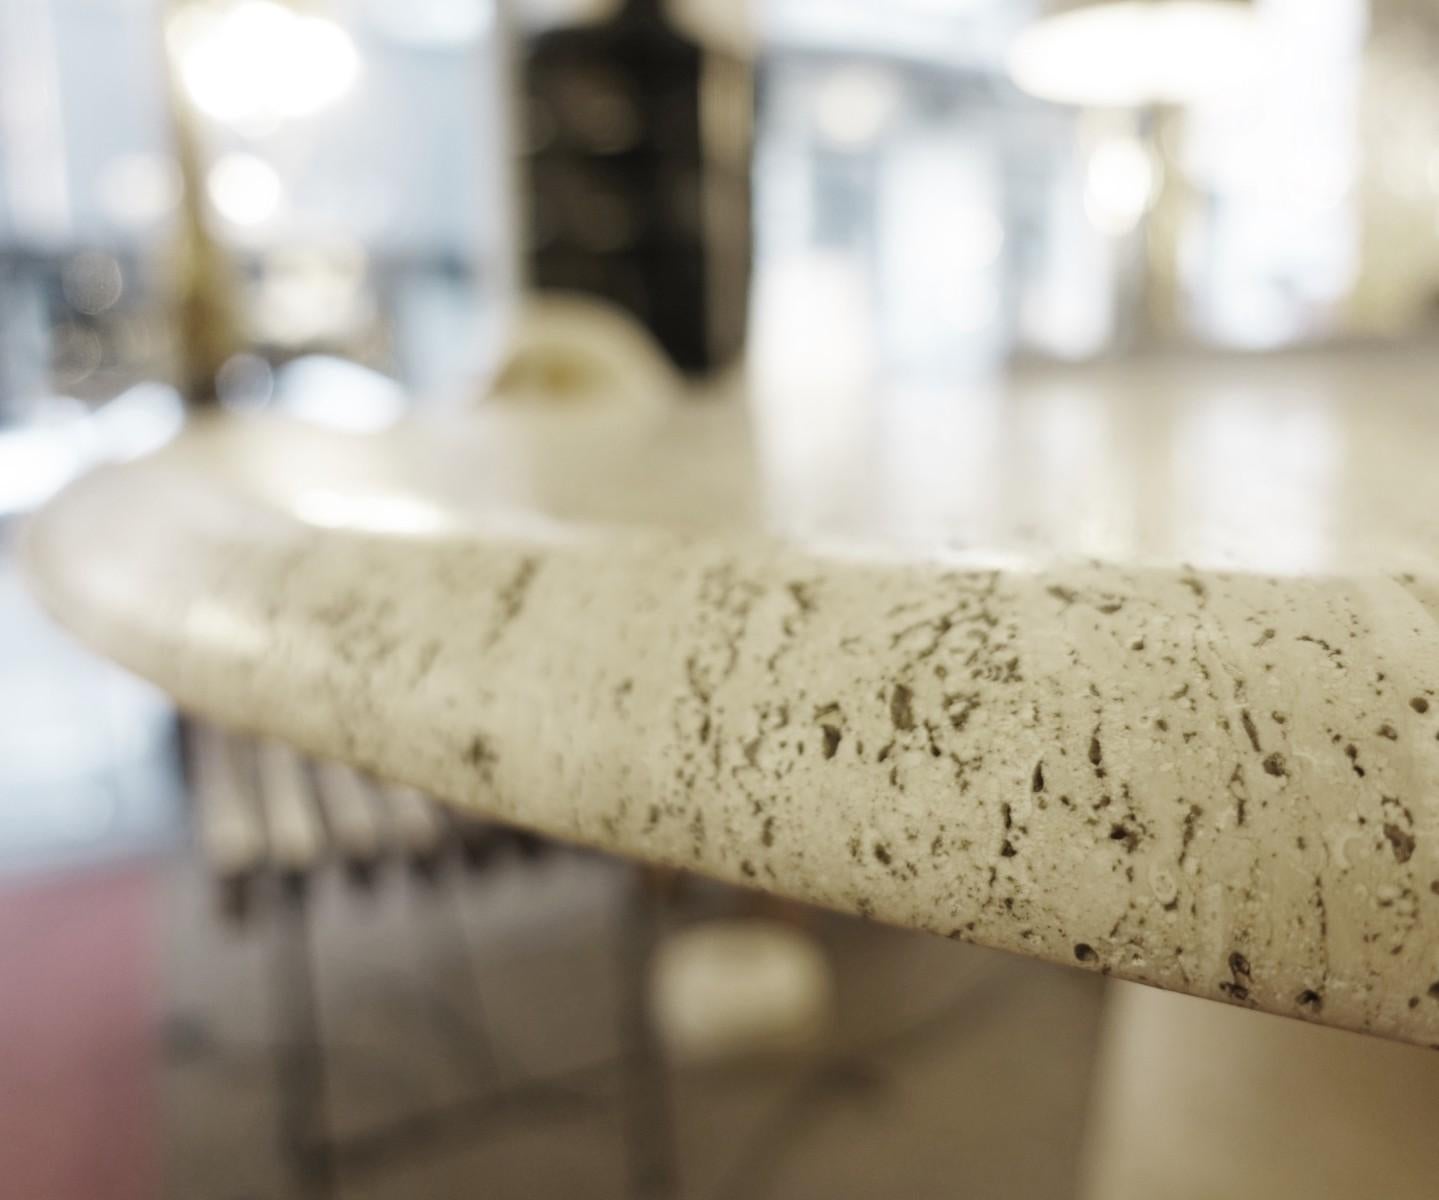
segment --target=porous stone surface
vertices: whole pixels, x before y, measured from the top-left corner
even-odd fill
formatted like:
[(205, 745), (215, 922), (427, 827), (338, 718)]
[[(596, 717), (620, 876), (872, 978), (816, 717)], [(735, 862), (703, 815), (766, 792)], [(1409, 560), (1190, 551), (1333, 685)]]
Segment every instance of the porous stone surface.
[(1139, 554), (1109, 560), (946, 547), (861, 552), (757, 532), (495, 520), (478, 515), (396, 529), (375, 502), (326, 527), (304, 517), (296, 486), (267, 491), (247, 471), (256, 447), (230, 431), (195, 434), (152, 460), (96, 472), (34, 519), (26, 540), (29, 572), (50, 610), (88, 641), (216, 720), (288, 739), (484, 813), (565, 838), (889, 922), (1253, 1008), (1432, 1045), (1439, 1037), (1439, 574), (1351, 557), (1329, 570)]

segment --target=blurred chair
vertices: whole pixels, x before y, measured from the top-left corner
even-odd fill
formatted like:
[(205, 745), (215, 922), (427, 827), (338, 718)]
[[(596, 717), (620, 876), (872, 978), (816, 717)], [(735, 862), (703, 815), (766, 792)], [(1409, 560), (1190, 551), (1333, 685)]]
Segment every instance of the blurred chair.
[[(194, 721), (187, 726), (188, 762), (200, 847), (216, 884), (223, 919), (242, 928), (263, 927), (274, 931), (273, 981), (277, 1018), (276, 1043), (281, 1102), (279, 1140), (288, 1166), (310, 1195), (334, 1196), (341, 1167), (354, 1146), (331, 1136), (327, 1116), (324, 1040), (317, 1007), (311, 897), (321, 876), (336, 867), (351, 890), (370, 891), (406, 872), (427, 884), (435, 920), (446, 922), (461, 960), (470, 958), (455, 906), (459, 886), (501, 858), (534, 861), (546, 845), (531, 834), (452, 815), (413, 790), (381, 783), (340, 764), (309, 761), (289, 746), (226, 733)], [(494, 1063), (480, 997), (472, 995), (454, 1022), (473, 1041), (478, 1061)], [(472, 1117), (483, 1118), (501, 1093), (523, 1093), (526, 1099), (546, 1098), (544, 1083), (487, 1081)], [(403, 1120), (400, 1137), (418, 1138), (430, 1124), (466, 1115), (448, 1109)], [(574, 1092), (556, 1088), (554, 1097), (573, 1104)], [(395, 1134), (384, 1129), (364, 1140)]]

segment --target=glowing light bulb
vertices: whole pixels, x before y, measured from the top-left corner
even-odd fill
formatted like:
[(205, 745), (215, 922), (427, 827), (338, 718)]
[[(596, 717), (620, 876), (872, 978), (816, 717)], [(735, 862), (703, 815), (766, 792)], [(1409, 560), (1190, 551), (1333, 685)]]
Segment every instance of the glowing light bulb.
[(199, 111), (217, 121), (253, 133), (265, 132), (286, 121), (310, 116), (340, 99), (352, 86), (360, 71), (360, 57), (349, 35), (332, 20), (297, 12), (272, 0), (239, 0), (235, 3), (198, 5), (182, 10), (170, 24), (168, 40), (184, 90)]
[(1084, 193), (1085, 213), (1091, 224), (1102, 233), (1115, 237), (1129, 233), (1137, 226), (1153, 199), (1158, 181), (1156, 167), (1150, 155), (1136, 138), (1121, 137), (1102, 142), (1091, 154), (1087, 165)]
[(848, 149), (860, 149), (878, 140), (900, 103), (899, 88), (889, 72), (863, 67), (848, 67), (835, 70), (822, 82), (816, 101), (816, 119), (820, 131), (831, 144)]
[(211, 203), (218, 214), (232, 224), (243, 227), (254, 227), (264, 224), (278, 211), (283, 195), (283, 186), (275, 169), (256, 155), (236, 152), (225, 155), (215, 162), (207, 176), (207, 190)]

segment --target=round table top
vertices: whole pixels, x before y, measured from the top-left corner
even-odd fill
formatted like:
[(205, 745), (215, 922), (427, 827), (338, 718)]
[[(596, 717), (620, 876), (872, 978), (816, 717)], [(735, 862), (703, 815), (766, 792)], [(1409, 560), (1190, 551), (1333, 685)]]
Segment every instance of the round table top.
[(1076, 368), (1033, 368), (966, 386), (763, 386), (675, 404), (492, 404), (466, 414), (421, 414), (379, 435), (331, 433), (269, 416), (200, 422), (156, 456), (90, 474), (32, 519), (25, 544), (30, 577), (51, 612), (88, 642), (219, 722), (271, 735), (526, 828), (822, 905), (1219, 1000), (1420, 1043), (1439, 1043), (1439, 473), (1439, 355), (1404, 348), (1229, 359), (1166, 357)]

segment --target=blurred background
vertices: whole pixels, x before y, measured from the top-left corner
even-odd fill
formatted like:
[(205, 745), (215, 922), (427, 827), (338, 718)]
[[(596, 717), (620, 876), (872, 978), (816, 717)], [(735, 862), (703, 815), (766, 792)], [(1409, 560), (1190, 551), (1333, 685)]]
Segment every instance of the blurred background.
[[(856, 393), (950, 406), (1008, 373), (1182, 354), (1201, 360), (1390, 344), (1425, 347), (1439, 330), (1439, 5), (1427, 0), (756, 0), (748, 7), (719, 0), (0, 0), (0, 533), (87, 467), (161, 446), (195, 407), (278, 411), (334, 430), (382, 431), (412, 408), (457, 409), (494, 380), (513, 315), (529, 288), (580, 290), (619, 305), (650, 331), (685, 379), (686, 404), (738, 386), (811, 419)], [(271, 1133), (289, 1118), (269, 1065), (264, 939), (241, 936), (217, 914), (204, 869), (189, 853), (185, 734), (163, 696), (79, 650), (37, 613), (0, 548), (0, 1165), (30, 1198), (303, 1195)], [(819, 1064), (708, 1068), (675, 1081), (688, 1194), (1068, 1196), (1074, 1187), (1099, 1001), (1091, 981), (813, 914), (784, 914), (820, 946), (848, 1050)], [(321, 1004), (335, 1040), (355, 1048), (326, 1085), (359, 1106), (345, 1120), (372, 1131), (467, 1084), (443, 1032), (470, 969), (531, 1070), (621, 1059), (601, 1000), (625, 1007), (604, 907), (628, 887), (617, 867), (524, 845), (444, 900), (424, 870), (379, 914), (321, 897)], [(603, 1085), (568, 1108), (418, 1143), (401, 1165), (345, 1173), (344, 1196), (631, 1194)], [(439, 904), (465, 935), (417, 967), (411, 953), (434, 932)], [(693, 911), (742, 914), (746, 902), (701, 888)], [(983, 1103), (947, 1091), (960, 1074), (982, 1080)]]

